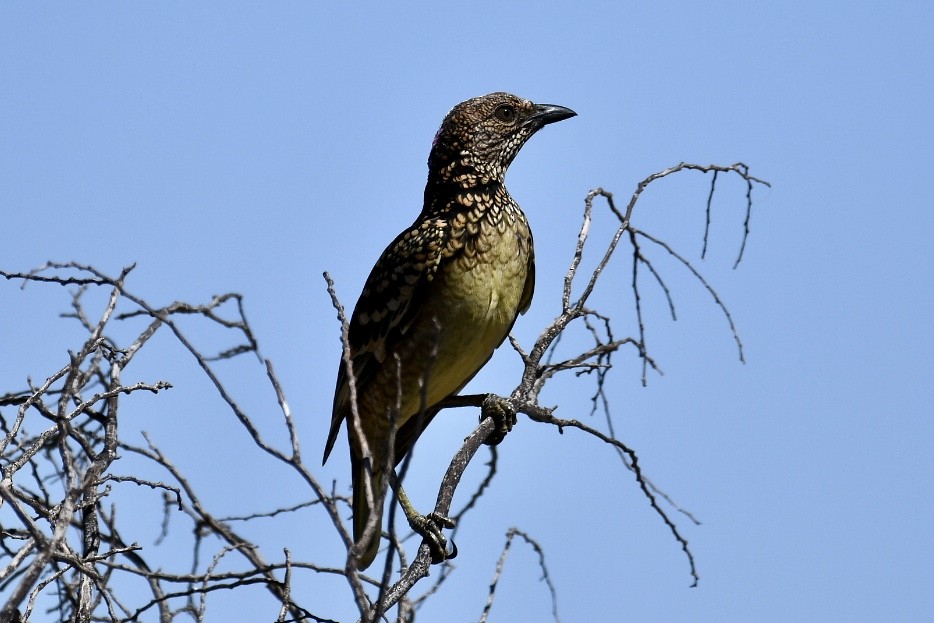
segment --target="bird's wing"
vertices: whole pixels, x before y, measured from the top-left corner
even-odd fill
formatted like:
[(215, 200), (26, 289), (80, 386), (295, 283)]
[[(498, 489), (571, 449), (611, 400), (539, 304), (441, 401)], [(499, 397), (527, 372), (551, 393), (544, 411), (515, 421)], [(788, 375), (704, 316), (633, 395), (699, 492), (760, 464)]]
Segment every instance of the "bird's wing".
[[(429, 219), (418, 221), (398, 236), (385, 250), (371, 271), (351, 318), (349, 326), (349, 342), (357, 394), (365, 391), (369, 381), (381, 367), (397, 342), (408, 330), (432, 284), (442, 262), (450, 259), (448, 245), (451, 235), (450, 223), (443, 219)], [(342, 422), (351, 411), (350, 384), (343, 361), (339, 368), (333, 406), (331, 427), (324, 454), (326, 460), (334, 444)]]
[(525, 314), (530, 307), (534, 292), (535, 280), (535, 269), (534, 246), (531, 231), (529, 231), (529, 249), (526, 279), (519, 303), (517, 318), (519, 314)]

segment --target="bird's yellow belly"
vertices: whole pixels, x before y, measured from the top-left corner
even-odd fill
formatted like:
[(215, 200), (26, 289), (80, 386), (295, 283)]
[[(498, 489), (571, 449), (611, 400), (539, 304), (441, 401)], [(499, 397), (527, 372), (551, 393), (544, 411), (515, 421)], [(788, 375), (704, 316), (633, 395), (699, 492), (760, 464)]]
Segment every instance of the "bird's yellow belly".
[[(518, 314), (528, 270), (528, 245), (520, 242), (514, 232), (492, 233), (497, 238), (485, 240), (488, 244), (482, 257), (466, 255), (452, 262), (441, 278), (431, 305), (424, 310), (437, 318), (437, 323), (416, 323), (434, 333), (432, 339), (414, 341), (424, 344), (436, 344), (437, 352), (410, 353), (403, 365), (413, 365), (428, 372), (421, 375), (427, 382), (424, 404), (429, 406), (460, 390), (486, 362), (505, 338)], [(405, 392), (407, 400), (401, 411), (403, 420), (418, 412), (422, 406), (420, 392)]]

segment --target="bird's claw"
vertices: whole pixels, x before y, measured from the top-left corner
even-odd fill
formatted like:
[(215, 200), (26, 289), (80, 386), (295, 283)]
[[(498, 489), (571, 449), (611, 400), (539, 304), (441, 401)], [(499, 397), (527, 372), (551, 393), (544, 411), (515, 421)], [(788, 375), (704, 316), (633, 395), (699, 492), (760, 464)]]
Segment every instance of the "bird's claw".
[(449, 542), (442, 532), (443, 528), (454, 528), (455, 524), (452, 519), (435, 512), (425, 515), (416, 515), (409, 518), (410, 527), (423, 537), (423, 542), (429, 546), (432, 560), (432, 564), (437, 564), (456, 557), (458, 552), (457, 548), (453, 541)]
[(516, 411), (511, 402), (504, 398), (489, 393), (483, 402), (481, 409), (480, 422), (489, 416), (494, 422), (495, 428), (483, 442), (488, 445), (498, 445), (512, 429), (517, 422)]

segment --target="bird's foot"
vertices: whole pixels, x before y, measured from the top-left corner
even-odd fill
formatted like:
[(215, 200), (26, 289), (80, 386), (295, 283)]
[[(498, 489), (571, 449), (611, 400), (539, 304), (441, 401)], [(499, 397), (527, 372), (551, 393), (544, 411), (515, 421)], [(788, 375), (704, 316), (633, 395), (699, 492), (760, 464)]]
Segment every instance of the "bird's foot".
[(453, 520), (439, 513), (435, 512), (424, 515), (418, 513), (402, 488), (396, 483), (396, 492), (401, 507), (412, 530), (419, 534), (423, 537), (423, 542), (429, 546), (433, 564), (437, 564), (457, 556), (457, 549), (452, 540), (449, 544), (441, 529), (448, 528), (454, 528), (455, 524)]
[(516, 411), (511, 402), (507, 399), (492, 394), (488, 394), (482, 403), (480, 419), (481, 423), (487, 417), (493, 418), (495, 428), (483, 443), (488, 445), (497, 445), (502, 442), (508, 432), (510, 432), (517, 421)]
[(455, 525), (452, 519), (435, 512), (426, 515), (416, 514), (407, 517), (411, 528), (423, 537), (423, 542), (428, 545), (431, 553), (432, 564), (437, 564), (457, 556), (457, 548), (453, 541), (449, 542), (442, 532), (443, 528), (453, 529)]

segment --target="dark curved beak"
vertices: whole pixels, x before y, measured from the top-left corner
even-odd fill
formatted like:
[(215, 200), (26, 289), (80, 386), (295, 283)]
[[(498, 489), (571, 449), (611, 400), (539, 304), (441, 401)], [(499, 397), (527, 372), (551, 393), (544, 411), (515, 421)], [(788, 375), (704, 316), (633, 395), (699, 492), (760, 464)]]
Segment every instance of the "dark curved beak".
[(539, 104), (535, 107), (537, 111), (530, 116), (529, 120), (542, 126), (563, 120), (577, 115), (577, 113), (570, 109), (562, 106), (547, 104)]

